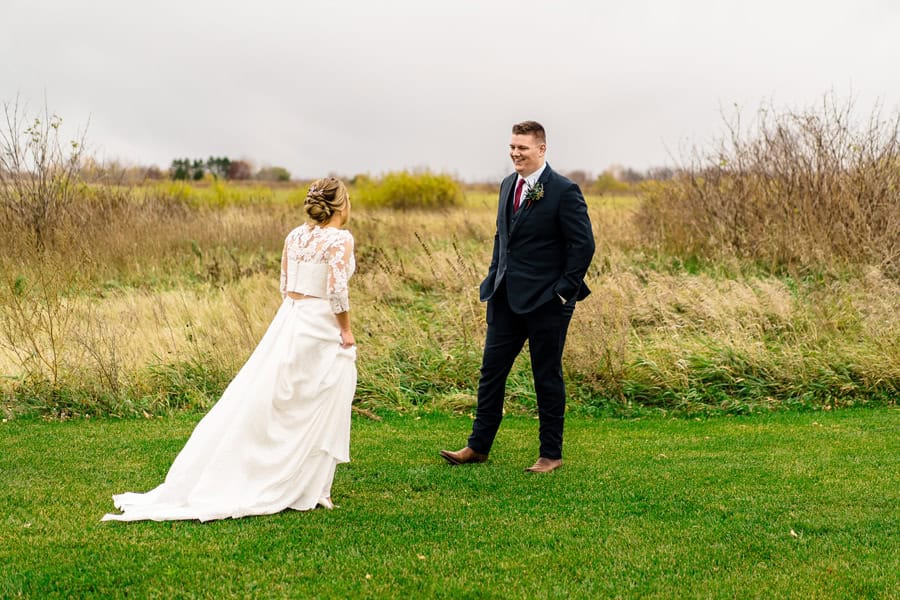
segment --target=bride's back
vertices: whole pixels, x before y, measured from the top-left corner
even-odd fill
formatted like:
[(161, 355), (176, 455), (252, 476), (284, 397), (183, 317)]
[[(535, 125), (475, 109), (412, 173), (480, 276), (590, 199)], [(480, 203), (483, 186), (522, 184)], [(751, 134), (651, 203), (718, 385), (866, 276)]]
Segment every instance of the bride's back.
[(355, 269), (355, 261), (353, 255), (353, 238), (349, 231), (334, 227), (303, 224), (294, 229), (286, 238), (284, 255), (282, 263), (282, 290), (320, 298), (328, 298), (336, 312), (349, 309), (348, 292), (348, 282)]

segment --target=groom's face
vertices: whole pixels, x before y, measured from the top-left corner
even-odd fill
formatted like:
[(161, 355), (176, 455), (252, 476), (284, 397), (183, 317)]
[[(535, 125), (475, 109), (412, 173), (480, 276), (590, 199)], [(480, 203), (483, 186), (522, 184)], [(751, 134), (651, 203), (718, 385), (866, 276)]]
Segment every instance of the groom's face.
[(546, 144), (539, 142), (537, 138), (531, 134), (513, 134), (510, 143), (510, 155), (516, 172), (523, 176), (527, 176), (534, 172), (542, 166), (544, 162), (544, 156), (546, 149)]

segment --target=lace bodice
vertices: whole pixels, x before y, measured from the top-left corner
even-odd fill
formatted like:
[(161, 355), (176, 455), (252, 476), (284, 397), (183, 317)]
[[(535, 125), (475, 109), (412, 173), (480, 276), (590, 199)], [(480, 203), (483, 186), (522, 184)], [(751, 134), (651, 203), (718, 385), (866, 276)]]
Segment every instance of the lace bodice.
[(355, 270), (354, 243), (352, 235), (349, 231), (332, 227), (323, 227), (304, 224), (291, 231), (286, 238), (282, 259), (280, 288), (283, 297), (290, 291), (310, 296), (327, 298), (334, 313), (346, 312), (350, 309), (348, 289), (349, 280)]

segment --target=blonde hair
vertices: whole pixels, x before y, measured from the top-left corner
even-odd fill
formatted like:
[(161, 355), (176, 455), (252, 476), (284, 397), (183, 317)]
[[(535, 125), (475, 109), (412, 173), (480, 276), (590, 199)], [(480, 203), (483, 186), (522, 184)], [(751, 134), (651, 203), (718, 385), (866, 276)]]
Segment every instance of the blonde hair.
[(310, 219), (319, 224), (324, 224), (330, 221), (336, 212), (340, 212), (347, 204), (349, 195), (346, 185), (340, 180), (334, 177), (328, 177), (314, 181), (310, 186), (304, 204), (305, 211)]

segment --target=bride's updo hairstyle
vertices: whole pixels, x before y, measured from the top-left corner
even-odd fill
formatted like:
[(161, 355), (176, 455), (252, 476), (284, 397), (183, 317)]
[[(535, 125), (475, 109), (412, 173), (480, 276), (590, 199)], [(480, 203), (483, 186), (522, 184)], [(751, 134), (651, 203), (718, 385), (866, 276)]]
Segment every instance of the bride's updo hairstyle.
[(348, 190), (342, 181), (332, 176), (314, 181), (310, 186), (304, 204), (305, 211), (310, 219), (317, 224), (322, 225), (328, 223), (336, 212), (340, 212), (346, 205), (349, 197)]

